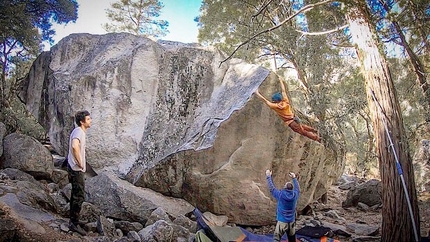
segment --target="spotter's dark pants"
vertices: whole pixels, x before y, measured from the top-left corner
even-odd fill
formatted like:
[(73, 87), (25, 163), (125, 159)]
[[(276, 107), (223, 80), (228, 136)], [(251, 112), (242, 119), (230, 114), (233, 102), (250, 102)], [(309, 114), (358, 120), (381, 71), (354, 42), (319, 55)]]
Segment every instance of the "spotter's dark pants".
[(70, 222), (76, 225), (78, 224), (80, 211), (81, 211), (82, 203), (84, 202), (85, 198), (85, 186), (84, 173), (80, 171), (75, 171), (71, 169), (69, 165), (67, 167), (69, 181), (72, 185), (71, 197), (70, 202)]
[(295, 221), (289, 223), (285, 223), (277, 221), (276, 228), (275, 227), (274, 238), (273, 236), (275, 242), (281, 241), (282, 236), (285, 234), (287, 234), (288, 242), (296, 242), (295, 227)]

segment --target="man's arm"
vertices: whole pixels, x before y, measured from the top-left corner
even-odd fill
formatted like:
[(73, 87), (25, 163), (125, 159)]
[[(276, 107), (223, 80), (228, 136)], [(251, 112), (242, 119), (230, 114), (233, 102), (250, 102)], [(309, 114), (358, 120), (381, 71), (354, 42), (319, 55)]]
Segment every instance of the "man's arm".
[(75, 137), (72, 141), (72, 149), (73, 155), (75, 158), (77, 162), (77, 164), (82, 170), (83, 168), (83, 166), (81, 158), (80, 149), (80, 140), (76, 138)]
[(297, 178), (293, 178), (294, 191), (295, 190), (299, 195), (300, 193), (300, 188)]
[(300, 193), (300, 187), (296, 177), (295, 173), (290, 172), (289, 174), (292, 179), (294, 188), (294, 191), (298, 193), (299, 195)]
[(283, 99), (286, 99), (288, 102), (288, 97), (286, 91), (285, 85), (282, 79), (280, 77), (279, 79), (281, 88)]
[(266, 179), (268, 184), (269, 190), (273, 197), (277, 199), (279, 199), (280, 195), (281, 192), (277, 189), (273, 183), (272, 177), (271, 176), (272, 172), (269, 170), (267, 170), (266, 173)]
[(276, 107), (276, 104), (273, 103), (268, 100), (262, 95), (261, 94), (258, 89), (257, 89), (255, 93), (258, 97), (264, 101), (267, 106), (271, 107), (275, 106), (273, 107)]

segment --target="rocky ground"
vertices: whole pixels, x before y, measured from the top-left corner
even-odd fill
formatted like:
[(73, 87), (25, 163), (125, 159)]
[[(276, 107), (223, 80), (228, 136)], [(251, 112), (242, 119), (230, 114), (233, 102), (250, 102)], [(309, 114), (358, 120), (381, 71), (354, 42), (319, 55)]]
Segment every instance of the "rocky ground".
[[(381, 226), (381, 208), (374, 211), (363, 211), (355, 207), (349, 208), (342, 208), (342, 203), (346, 198), (348, 191), (339, 189), (338, 186), (332, 186), (328, 193), (327, 199), (326, 203), (315, 202), (312, 206), (312, 211), (310, 216), (301, 215), (298, 219), (298, 228), (303, 227), (309, 219), (309, 217), (316, 218), (322, 222), (326, 222), (334, 224), (343, 225), (347, 223), (356, 223), (379, 227)], [(42, 225), (46, 231), (43, 235), (39, 235), (25, 231), (22, 227), (23, 237), (16, 241), (91, 241), (92, 234), (91, 233), (85, 238), (75, 233), (65, 231), (67, 226), (67, 218), (59, 217), (57, 221), (47, 223)], [(428, 236), (430, 229), (430, 194), (426, 193), (419, 196), (419, 200), (421, 223), (421, 236)], [(9, 219), (14, 219), (14, 216), (6, 208), (0, 208), (2, 218), (0, 222), (0, 226), (6, 226)], [(257, 228), (246, 228), (256, 234), (268, 234), (274, 232), (274, 226), (266, 226)], [(352, 233), (352, 237), (334, 236), (341, 241), (365, 241), (356, 239), (358, 236)], [(373, 240), (366, 241), (378, 241), (381, 232), (371, 237)], [(331, 216), (327, 211), (334, 211), (335, 216)], [(94, 238), (100, 234), (94, 233)], [(60, 228), (57, 224), (61, 224)]]
[[(341, 207), (342, 202), (345, 198), (348, 191), (341, 190), (337, 187), (333, 186), (329, 192), (329, 201), (326, 206), (332, 206), (338, 211), (340, 211), (340, 215), (348, 221), (350, 222), (354, 222), (360, 221), (366, 224), (377, 225), (380, 227), (382, 219), (381, 208), (377, 211), (371, 212), (373, 211), (365, 212), (356, 208), (351, 208), (345, 209)], [(430, 235), (430, 193), (423, 193), (418, 196), (419, 201), (420, 219), (420, 232), (421, 236), (426, 237)], [(341, 240), (344, 241), (353, 241), (351, 240)], [(380, 234), (377, 235), (380, 236)]]
[[(346, 198), (348, 190), (342, 190), (337, 186), (332, 186), (327, 195), (327, 203), (316, 202), (312, 205), (314, 214), (323, 213), (324, 215), (326, 211), (334, 211), (342, 218), (333, 218), (329, 216), (324, 216), (323, 219), (328, 223), (343, 225), (347, 223), (354, 223), (365, 224), (371, 226), (376, 226), (380, 228), (382, 219), (381, 209), (374, 211), (364, 211), (355, 207), (347, 208), (342, 208), (342, 203)], [(421, 236), (426, 237), (430, 235), (430, 193), (424, 193), (419, 195), (419, 200)], [(352, 235), (351, 237), (339, 236), (334, 235), (335, 238), (345, 242), (356, 241), (380, 241), (380, 229), (379, 233), (374, 236), (359, 236), (349, 231)], [(248, 230), (258, 234), (264, 234), (273, 233), (275, 226), (265, 226), (267, 227), (255, 228), (248, 228)], [(299, 216), (297, 224), (298, 224), (298, 228), (303, 227), (308, 216)], [(355, 238), (362, 238), (362, 240), (357, 239)]]
[(425, 236), (430, 237), (430, 193), (428, 192), (420, 194), (419, 199), (420, 219), (420, 228), (421, 236)]

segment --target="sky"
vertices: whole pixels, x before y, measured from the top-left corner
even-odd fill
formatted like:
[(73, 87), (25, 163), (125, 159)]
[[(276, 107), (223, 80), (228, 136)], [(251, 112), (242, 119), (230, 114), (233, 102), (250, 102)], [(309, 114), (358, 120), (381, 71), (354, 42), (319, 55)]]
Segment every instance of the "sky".
[[(161, 39), (188, 43), (197, 42), (197, 36), (198, 32), (197, 28), (197, 24), (193, 19), (199, 15), (199, 10), (202, 0), (160, 0), (164, 5), (164, 6), (158, 19), (169, 21), (169, 25), (168, 30), (171, 32)], [(76, 23), (70, 23), (66, 25), (62, 25), (54, 24), (53, 26), (57, 34), (53, 37), (55, 45), (60, 40), (70, 34), (75, 33), (106, 34), (101, 25), (110, 21), (107, 18), (105, 9), (110, 8), (110, 4), (119, 0), (77, 0), (79, 5), (78, 12), (78, 18)], [(50, 48), (49, 44), (45, 44), (45, 48), (49, 49)]]

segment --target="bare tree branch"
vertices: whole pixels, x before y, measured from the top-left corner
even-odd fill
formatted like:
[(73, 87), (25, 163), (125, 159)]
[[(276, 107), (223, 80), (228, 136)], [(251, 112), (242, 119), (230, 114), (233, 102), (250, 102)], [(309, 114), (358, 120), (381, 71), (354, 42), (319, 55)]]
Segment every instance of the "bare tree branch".
[(277, 53), (267, 53), (263, 54), (260, 55), (256, 57), (259, 58), (260, 58), (268, 56), (275, 56), (279, 54)]
[(268, 29), (262, 31), (254, 35), (236, 47), (232, 53), (225, 59), (221, 61), (219, 66), (228, 60), (232, 58), (232, 57), (240, 48), (248, 43), (252, 40), (264, 33), (270, 32), (280, 27), (284, 24), (292, 19), (301, 13), (307, 12), (308, 11), (317, 6), (325, 4), (333, 1), (335, 0), (326, 0), (318, 3), (312, 4), (310, 4), (305, 6), (292, 15), (287, 18), (278, 24)]
[(274, 0), (269, 0), (266, 4), (262, 4), (264, 5), (260, 8), (258, 12), (251, 16), (251, 18), (255, 18), (256, 17), (262, 13), (265, 8), (266, 10), (267, 6)]
[(333, 44), (335, 43), (331, 44), (336, 47), (345, 48), (354, 48), (355, 46), (351, 44)]
[(306, 32), (295, 29), (297, 30), (294, 30), (302, 34), (303, 35), (309, 35), (313, 36), (318, 35), (322, 35), (331, 33), (336, 32), (345, 28), (349, 26), (348, 24), (341, 26), (335, 29), (330, 30), (321, 32)]

